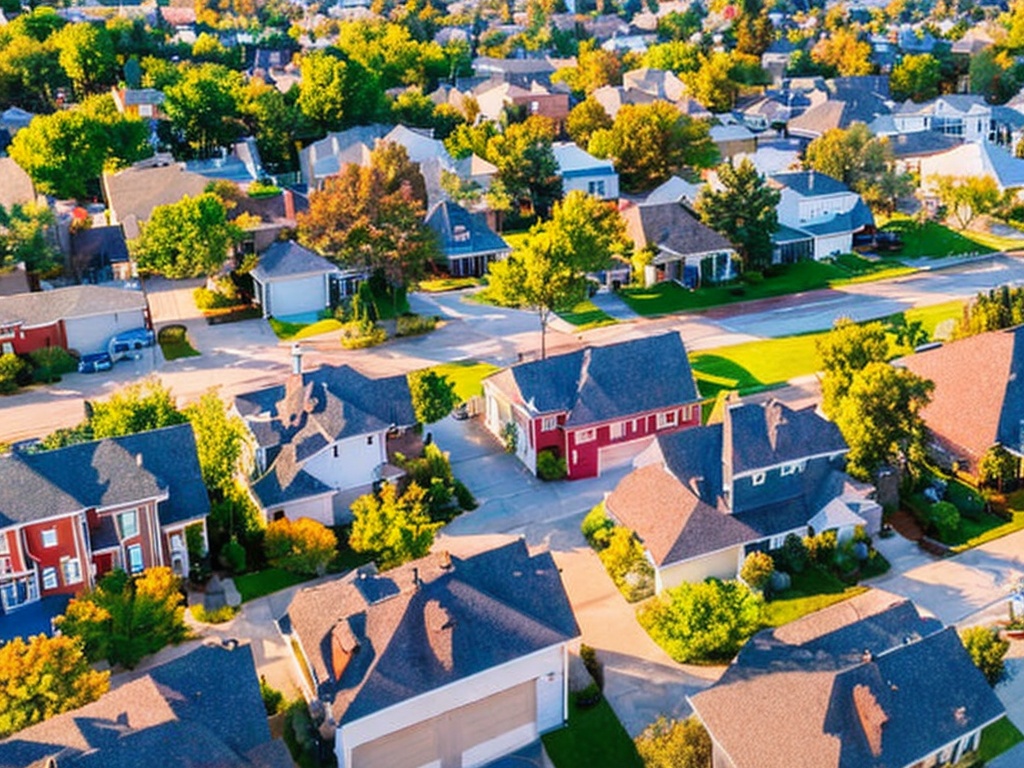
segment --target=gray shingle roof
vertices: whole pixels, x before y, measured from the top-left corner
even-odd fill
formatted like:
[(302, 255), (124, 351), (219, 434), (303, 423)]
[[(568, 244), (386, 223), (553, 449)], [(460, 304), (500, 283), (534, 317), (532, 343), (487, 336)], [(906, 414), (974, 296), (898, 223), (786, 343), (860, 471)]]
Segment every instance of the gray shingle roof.
[(0, 320), (23, 322), (26, 327), (52, 324), (58, 320), (136, 310), (144, 310), (147, 305), (145, 295), (139, 291), (89, 285), (78, 285), (41, 292), (17, 294), (9, 296), (0, 296)]
[(426, 217), (426, 224), (437, 233), (443, 253), (450, 259), (467, 257), (477, 255), (508, 253), (511, 249), (509, 245), (489, 227), (483, 214), (470, 212), (456, 203), (449, 201), (441, 201), (435, 205)]
[[(579, 630), (556, 566), (549, 553), (530, 556), (522, 539), (464, 559), (452, 557), (448, 568), (444, 554), (434, 554), (379, 575), (371, 568), (298, 592), (288, 609), (287, 624), (299, 638), (320, 684), (319, 694), (331, 707), (337, 722), (351, 722), (413, 697), (534, 652), (579, 637)], [(333, 671), (338, 664), (335, 636), (340, 630), (342, 636), (359, 644), (336, 680)], [(360, 590), (359, 585), (368, 580), (384, 582), (385, 590)], [(372, 603), (362, 593), (385, 596)]]
[(207, 516), (210, 505), (198, 462), (193, 431), (189, 423), (127, 436), (100, 440), (39, 453), (16, 452), (0, 458), (0, 527), (71, 513), (88, 508), (114, 506), (168, 494), (170, 498), (160, 503), (158, 510), (162, 525)]
[(732, 250), (732, 246), (727, 239), (704, 224), (681, 204), (672, 202), (649, 205), (631, 206), (622, 211), (628, 235), (639, 248), (655, 247), (682, 256)]
[(253, 277), (262, 282), (271, 280), (311, 274), (337, 272), (339, 268), (319, 255), (293, 241), (276, 241), (260, 256), (259, 263), (252, 271)]
[(724, 422), (725, 429), (730, 431), (733, 472), (739, 474), (798, 460), (814, 455), (847, 451), (847, 447), (836, 425), (818, 415), (813, 407), (795, 410), (777, 401), (773, 401), (765, 405), (745, 403), (727, 406)]
[(787, 187), (803, 197), (809, 197), (848, 193), (852, 191), (845, 184), (823, 173), (815, 171), (802, 171), (777, 174), (770, 177), (772, 181), (776, 182), (780, 185)]

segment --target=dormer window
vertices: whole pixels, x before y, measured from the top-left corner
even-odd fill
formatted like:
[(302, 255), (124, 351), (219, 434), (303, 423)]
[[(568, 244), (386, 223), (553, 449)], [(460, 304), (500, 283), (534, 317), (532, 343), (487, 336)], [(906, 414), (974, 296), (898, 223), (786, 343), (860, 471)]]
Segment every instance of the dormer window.
[(470, 231), (465, 225), (455, 225), (453, 228), (453, 232), (452, 237), (454, 242), (461, 243), (470, 241)]
[(782, 465), (780, 473), (783, 477), (802, 472), (807, 462), (801, 461)]

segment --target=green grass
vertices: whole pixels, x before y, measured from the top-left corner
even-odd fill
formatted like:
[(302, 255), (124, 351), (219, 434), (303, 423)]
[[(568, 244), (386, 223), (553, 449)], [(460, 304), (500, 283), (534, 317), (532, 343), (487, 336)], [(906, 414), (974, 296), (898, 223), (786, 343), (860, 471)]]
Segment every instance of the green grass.
[(272, 330), (279, 339), (284, 340), (292, 339), (297, 334), (305, 328), (308, 327), (307, 324), (282, 321), (272, 317), (268, 321)]
[[(964, 531), (970, 535), (960, 544), (953, 547), (955, 552), (961, 552), (1000, 538), (1016, 531), (1024, 529), (1024, 511), (1013, 511), (1013, 521), (1004, 521), (993, 517), (994, 525), (983, 526), (979, 523), (972, 521), (961, 520), (961, 524), (970, 523), (972, 527), (977, 526), (976, 530)], [(993, 516), (985, 515), (986, 520)]]
[(454, 383), (457, 398), (461, 401), (465, 401), (474, 396), (483, 395), (482, 381), (485, 377), (501, 369), (496, 366), (486, 363), (471, 361), (458, 361), (435, 365), (429, 368), (441, 375), (445, 375)]
[(484, 283), (480, 278), (470, 277), (463, 278), (440, 278), (420, 281), (418, 285), (418, 290), (429, 293), (450, 291), (479, 286)]
[(542, 736), (545, 750), (557, 768), (643, 768), (643, 764), (630, 737), (605, 699), (589, 709), (580, 709), (575, 705), (574, 697), (570, 696), (568, 726)]
[(1008, 718), (1004, 717), (983, 729), (978, 754), (979, 760), (986, 762), (1005, 752), (1020, 742), (1024, 741), (1024, 735)]
[(791, 588), (780, 593), (766, 605), (764, 619), (768, 626), (777, 627), (866, 591), (867, 587), (857, 586), (848, 586), (832, 573), (815, 566), (808, 565), (803, 572), (791, 575)]
[(827, 332), (810, 334), (754, 341), (691, 354), (690, 360), (702, 397), (713, 397), (723, 390), (739, 390), (742, 394), (785, 382), (793, 378), (813, 373), (820, 367), (815, 342)]
[(964, 301), (954, 300), (928, 306), (906, 310), (903, 315), (907, 323), (920, 321), (924, 330), (928, 333), (929, 338), (933, 339), (938, 326), (945, 321), (959, 319), (963, 313)]
[(587, 299), (578, 303), (569, 310), (557, 313), (565, 321), (577, 327), (577, 330), (585, 330), (615, 324), (616, 320), (599, 308), (591, 300)]
[(243, 603), (267, 595), (308, 580), (313, 577), (293, 573), (279, 568), (269, 568), (261, 571), (245, 574), (234, 577), (233, 581), (241, 596)]
[[(927, 222), (920, 226), (908, 218), (895, 217), (883, 226), (883, 230), (900, 232), (903, 240), (903, 248), (898, 254), (900, 258), (941, 258), (953, 255), (990, 252), (994, 249), (984, 241), (991, 242), (988, 236), (981, 236), (974, 232), (959, 233), (937, 222)], [(1018, 241), (1017, 248), (1022, 247)]]
[(167, 361), (201, 355), (190, 343), (185, 326), (176, 324), (161, 328), (157, 335), (157, 340), (160, 345), (163, 356)]
[(302, 328), (290, 338), (297, 340), (331, 332), (340, 331), (342, 323), (336, 319), (332, 318), (326, 318), (318, 321)]

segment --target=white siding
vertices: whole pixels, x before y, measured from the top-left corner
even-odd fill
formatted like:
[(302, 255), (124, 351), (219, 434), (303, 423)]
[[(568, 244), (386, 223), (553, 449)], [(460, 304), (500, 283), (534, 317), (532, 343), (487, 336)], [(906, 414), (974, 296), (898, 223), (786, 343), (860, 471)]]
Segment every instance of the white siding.
[(699, 583), (711, 577), (727, 580), (735, 578), (741, 563), (742, 548), (738, 546), (679, 563), (656, 569), (656, 588), (658, 592), (678, 586), (683, 583)]
[(83, 318), (69, 319), (64, 321), (67, 338), (68, 348), (76, 350), (82, 354), (88, 354), (108, 351), (108, 345), (111, 338), (119, 332), (145, 327), (145, 317), (142, 309), (137, 309)]
[(327, 280), (323, 274), (287, 280), (276, 280), (265, 284), (265, 292), (267, 300), (263, 313), (277, 317), (319, 311), (328, 306)]
[(374, 469), (386, 462), (385, 431), (361, 435), (341, 440), (306, 461), (303, 468), (310, 474), (332, 488), (339, 490), (365, 485), (374, 481)]
[(848, 233), (841, 233), (841, 234), (826, 236), (819, 236), (814, 239), (814, 259), (821, 260), (837, 254), (848, 253), (852, 250), (852, 234)]
[[(588, 194), (592, 194), (606, 200), (617, 199), (619, 195), (619, 178), (617, 174), (599, 174), (590, 176), (563, 177), (563, 191), (565, 195), (574, 190), (578, 190)], [(602, 196), (598, 194), (597, 185), (603, 183), (604, 188)]]
[(296, 520), (302, 517), (307, 517), (328, 526), (335, 525), (332, 500), (331, 496), (325, 495), (309, 499), (304, 499), (268, 508), (264, 510), (268, 522), (272, 521), (276, 511), (283, 511), (286, 517), (291, 520)]

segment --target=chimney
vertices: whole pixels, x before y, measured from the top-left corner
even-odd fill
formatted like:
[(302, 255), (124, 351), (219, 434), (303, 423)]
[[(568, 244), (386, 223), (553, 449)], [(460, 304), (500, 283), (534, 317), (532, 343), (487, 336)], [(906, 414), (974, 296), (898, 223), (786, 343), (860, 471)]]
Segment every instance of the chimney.
[(872, 663), (874, 659), (873, 653), (868, 649), (864, 649), (862, 656), (862, 663)]
[(451, 556), (449, 551), (443, 550), (441, 557), (441, 569), (447, 570), (452, 568), (452, 561)]
[(287, 220), (295, 220), (296, 216), (293, 191), (285, 189), (282, 194), (284, 205), (284, 215)]
[(302, 351), (300, 342), (295, 342), (292, 346), (291, 350), (292, 362), (292, 373), (295, 375), (301, 376), (302, 372)]

